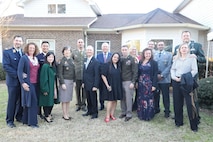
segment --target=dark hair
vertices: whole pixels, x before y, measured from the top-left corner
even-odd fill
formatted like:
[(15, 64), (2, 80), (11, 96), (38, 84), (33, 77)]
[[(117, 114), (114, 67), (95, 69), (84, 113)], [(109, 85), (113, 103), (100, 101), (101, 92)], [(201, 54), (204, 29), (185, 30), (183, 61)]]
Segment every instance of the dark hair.
[(145, 57), (144, 55), (146, 51), (150, 50), (151, 52), (151, 56), (150, 60), (154, 59), (153, 58), (153, 54), (152, 49), (148, 48), (146, 48), (142, 51), (141, 56), (140, 62), (142, 63), (144, 61)]
[(54, 60), (52, 64), (53, 68), (56, 68), (56, 59), (54, 53), (52, 52), (48, 52), (45, 57), (45, 62), (43, 63), (50, 64), (47, 60), (47, 57), (51, 55), (53, 55), (54, 56)]
[(111, 73), (111, 69), (113, 65), (112, 60), (113, 57), (116, 53), (119, 57), (119, 59), (117, 63), (117, 67), (121, 72), (121, 60), (120, 62), (121, 58), (121, 57), (119, 53), (118, 52), (114, 52), (111, 57), (111, 58), (109, 62), (109, 73)]
[(64, 51), (70, 49), (70, 50), (72, 53), (71, 48), (70, 46), (65, 46), (64, 48), (63, 46), (62, 53), (64, 56)]
[(23, 37), (19, 35), (15, 35), (13, 39), (17, 38), (21, 38), (23, 42)]
[(31, 42), (27, 44), (24, 48), (24, 53), (27, 53), (28, 55), (29, 50), (29, 46), (32, 45), (36, 46), (35, 47), (35, 53), (34, 51), (33, 56), (35, 56), (39, 53), (39, 49), (37, 45), (33, 42)]
[(47, 41), (42, 41), (41, 45), (43, 45), (45, 43), (49, 44), (49, 42)]

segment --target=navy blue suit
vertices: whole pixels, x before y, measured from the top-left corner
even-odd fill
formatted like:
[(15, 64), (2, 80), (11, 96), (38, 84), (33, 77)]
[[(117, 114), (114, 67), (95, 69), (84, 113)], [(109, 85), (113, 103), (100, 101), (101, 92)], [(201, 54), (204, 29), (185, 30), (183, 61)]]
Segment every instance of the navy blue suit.
[[(18, 64), (21, 57), (19, 53), (17, 52), (15, 48), (10, 48), (12, 49), (4, 50), (3, 55), (3, 67), (6, 72), (6, 83), (8, 90), (8, 100), (7, 109), (6, 120), (7, 124), (13, 124), (14, 122), (14, 116), (18, 122), (22, 120), (22, 116), (21, 97), (21, 88), (20, 83), (18, 79), (17, 72)], [(22, 54), (23, 56), (23, 53)]]
[(99, 86), (99, 76), (100, 78), (99, 71), (99, 62), (93, 57), (92, 57), (86, 69), (86, 65), (84, 65), (83, 74), (83, 81), (86, 94), (87, 98), (87, 104), (88, 111), (87, 113), (93, 116), (97, 117), (98, 115), (97, 98), (97, 91), (92, 91), (93, 86), (94, 87), (98, 88)]
[[(102, 110), (104, 107), (104, 100), (103, 89), (105, 85), (100, 75), (99, 93), (99, 101), (101, 106), (100, 110)], [(109, 61), (110, 61), (112, 55), (109, 51), (106, 58), (106, 61), (104, 61), (104, 53), (102, 53), (98, 54), (96, 58), (99, 62), (100, 63), (99, 72), (103, 66), (103, 64)]]

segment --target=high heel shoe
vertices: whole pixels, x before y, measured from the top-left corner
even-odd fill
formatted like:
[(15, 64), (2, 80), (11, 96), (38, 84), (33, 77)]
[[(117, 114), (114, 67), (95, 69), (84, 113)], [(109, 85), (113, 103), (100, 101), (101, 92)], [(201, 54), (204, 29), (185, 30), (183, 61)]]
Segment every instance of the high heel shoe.
[(116, 118), (112, 115), (110, 115), (110, 117), (112, 120), (116, 120)]
[(110, 118), (105, 117), (104, 121), (107, 123), (110, 121)]
[(54, 122), (48, 117), (44, 117), (44, 120), (49, 123), (52, 122)]

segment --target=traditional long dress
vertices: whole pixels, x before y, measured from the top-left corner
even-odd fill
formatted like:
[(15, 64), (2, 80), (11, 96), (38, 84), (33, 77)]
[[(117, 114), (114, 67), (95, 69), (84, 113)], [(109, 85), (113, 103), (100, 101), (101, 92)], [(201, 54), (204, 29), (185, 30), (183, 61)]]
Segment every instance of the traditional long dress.
[(154, 116), (154, 93), (152, 91), (152, 80), (150, 75), (151, 69), (151, 65), (149, 61), (148, 63), (144, 64), (139, 64), (139, 69), (138, 88), (138, 96), (137, 100), (138, 106), (137, 112), (139, 119), (148, 121), (152, 119)]

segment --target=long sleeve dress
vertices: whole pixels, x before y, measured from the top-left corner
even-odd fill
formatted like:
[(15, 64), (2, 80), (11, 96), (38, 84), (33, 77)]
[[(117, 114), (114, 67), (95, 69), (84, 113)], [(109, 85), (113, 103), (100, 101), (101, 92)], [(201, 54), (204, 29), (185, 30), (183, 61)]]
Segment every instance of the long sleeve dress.
[(154, 61), (152, 60), (145, 64), (139, 63), (138, 70), (138, 97), (137, 99), (138, 107), (137, 111), (138, 117), (140, 120), (144, 120), (148, 121), (152, 119), (154, 116), (154, 94), (152, 91), (152, 87), (156, 87), (157, 85), (157, 74), (158, 70), (157, 67), (157, 63)]

